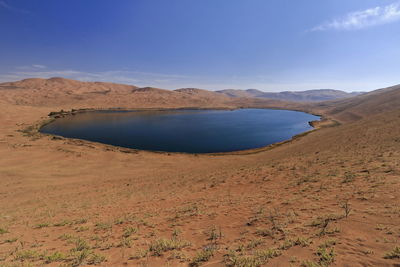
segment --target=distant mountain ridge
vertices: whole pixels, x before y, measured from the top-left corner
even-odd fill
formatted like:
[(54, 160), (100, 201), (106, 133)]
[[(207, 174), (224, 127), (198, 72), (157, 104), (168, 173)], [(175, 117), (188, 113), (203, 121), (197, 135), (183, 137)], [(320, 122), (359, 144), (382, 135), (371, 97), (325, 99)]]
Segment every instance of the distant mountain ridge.
[(255, 89), (240, 90), (234, 89), (227, 89), (225, 90), (220, 90), (216, 92), (232, 97), (246, 97), (267, 98), (287, 101), (300, 102), (315, 102), (347, 98), (359, 95), (364, 92), (356, 92), (348, 93), (340, 90), (328, 89), (318, 89), (303, 91), (294, 91), (272, 92), (265, 92)]

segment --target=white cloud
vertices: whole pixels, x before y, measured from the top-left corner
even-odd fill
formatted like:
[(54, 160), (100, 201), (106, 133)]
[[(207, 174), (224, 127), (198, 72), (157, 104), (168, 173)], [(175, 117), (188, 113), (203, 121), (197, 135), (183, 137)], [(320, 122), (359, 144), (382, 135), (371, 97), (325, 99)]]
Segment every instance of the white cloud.
[(400, 3), (395, 3), (385, 6), (380, 6), (360, 11), (352, 12), (341, 18), (337, 18), (331, 21), (322, 24), (313, 28), (309, 31), (315, 31), (338, 30), (356, 30), (370, 27), (380, 25), (391, 23), (400, 20)]
[(44, 69), (47, 67), (44, 65), (35, 64), (31, 66), (38, 69)]
[(21, 70), (31, 70), (33, 71), (41, 69), (46, 69), (47, 67), (48, 66), (37, 64), (31, 64), (33, 65), (28, 65), (20, 66), (16, 67), (16, 69)]
[(60, 77), (84, 81), (91, 81), (110, 82), (130, 84), (141, 86), (149, 86), (162, 87), (168, 85), (177, 84), (181, 82), (185, 83), (185, 82), (189, 83), (189, 81), (195, 77), (171, 74), (154, 73), (123, 70), (118, 70), (94, 72), (87, 72), (76, 70), (52, 70), (43, 65), (34, 64), (36, 65), (22, 66), (16, 67), (16, 70), (3, 73), (0, 73), (0, 82), (16, 81), (28, 78), (43, 78)]

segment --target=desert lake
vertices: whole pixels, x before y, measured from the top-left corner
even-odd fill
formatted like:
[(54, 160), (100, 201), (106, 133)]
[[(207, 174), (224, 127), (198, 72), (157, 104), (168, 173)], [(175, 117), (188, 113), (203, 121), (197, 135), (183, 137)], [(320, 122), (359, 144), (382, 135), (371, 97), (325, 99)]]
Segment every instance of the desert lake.
[(308, 122), (319, 119), (319, 117), (302, 112), (286, 110), (260, 109), (214, 110), (187, 110), (139, 111), (104, 111), (86, 112), (59, 118), (41, 128), (40, 132), (71, 138), (75, 138), (123, 147), (144, 150), (172, 152), (203, 153), (228, 152), (258, 148), (289, 139), (293, 136), (312, 129)]

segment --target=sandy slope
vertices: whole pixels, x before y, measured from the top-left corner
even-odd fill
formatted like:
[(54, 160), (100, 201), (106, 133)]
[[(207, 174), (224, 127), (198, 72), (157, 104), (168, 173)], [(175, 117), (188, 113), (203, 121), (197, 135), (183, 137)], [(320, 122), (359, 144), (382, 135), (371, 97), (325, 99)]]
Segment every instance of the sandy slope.
[[(38, 135), (25, 135), (21, 130), (46, 117), (50, 111), (82, 106), (105, 107), (125, 103), (132, 107), (197, 106), (266, 106), (279, 103), (250, 99), (232, 100), (228, 98), (214, 100), (212, 96), (205, 100), (198, 91), (174, 92), (147, 88), (126, 100), (116, 95), (121, 94), (125, 97), (137, 88), (119, 85), (91, 84), (83, 86), (78, 81), (79, 92), (72, 91), (67, 98), (65, 87), (53, 85), (46, 88), (41, 80), (19, 90), (10, 87), (0, 94), (0, 266), (18, 266), (27, 263), (37, 266), (47, 261), (54, 266), (96, 262), (105, 266), (174, 266), (201, 263), (208, 266), (239, 266), (243, 262), (273, 266), (299, 266), (307, 261), (335, 266), (394, 266), (400, 259), (385, 259), (383, 255), (400, 245), (400, 112), (398, 102), (400, 89), (389, 89), (344, 101), (297, 107), (324, 114), (344, 123), (338, 126), (323, 128), (271, 150), (247, 155), (231, 155), (219, 156), (137, 152), (82, 141), (61, 139)], [(91, 98), (85, 96), (87, 91), (111, 89), (119, 92), (109, 93)], [(347, 201), (351, 210), (346, 219), (343, 205)], [(47, 95), (50, 103), (43, 102)], [(285, 107), (294, 104), (280, 103)]]

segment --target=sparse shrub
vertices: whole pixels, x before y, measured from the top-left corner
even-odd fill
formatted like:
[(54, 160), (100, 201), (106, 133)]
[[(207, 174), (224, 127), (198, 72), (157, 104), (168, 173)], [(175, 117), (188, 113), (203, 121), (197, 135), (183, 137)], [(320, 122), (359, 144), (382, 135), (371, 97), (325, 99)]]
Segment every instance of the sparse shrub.
[(271, 229), (261, 228), (259, 228), (256, 230), (256, 234), (264, 237), (273, 237), (274, 235), (273, 231), (269, 230)]
[(400, 259), (400, 247), (398, 246), (397, 246), (391, 251), (386, 253), (384, 256), (385, 259)]
[(35, 260), (40, 259), (43, 255), (43, 254), (37, 251), (33, 250), (24, 250), (22, 251), (18, 251), (15, 255), (15, 260), (23, 261), (28, 260)]
[(351, 210), (351, 205), (350, 205), (348, 200), (346, 200), (341, 206), (343, 209), (345, 214), (345, 218), (348, 218), (349, 215), (352, 209)]
[(71, 251), (79, 251), (88, 250), (90, 247), (88, 243), (83, 239), (79, 238), (78, 238), (74, 241), (75, 245), (75, 249), (74, 247)]
[(174, 239), (177, 239), (179, 235), (181, 232), (181, 230), (175, 228), (173, 231), (172, 236)]
[(114, 223), (115, 225), (119, 225), (124, 223), (125, 221), (125, 219), (123, 218), (119, 218), (115, 220)]
[(336, 228), (333, 230), (328, 230), (328, 226), (331, 221), (335, 221), (343, 218), (343, 216), (338, 215), (334, 214), (330, 214), (322, 217), (319, 217), (315, 220), (311, 222), (310, 226), (314, 226), (315, 227), (319, 226), (321, 229), (321, 230), (318, 234), (318, 235), (322, 236), (326, 234), (337, 233), (335, 232), (340, 232), (340, 230)]
[(86, 262), (89, 265), (96, 265), (101, 263), (105, 261), (106, 257), (105, 256), (94, 253), (92, 253), (87, 257)]
[(72, 259), (71, 260), (71, 265), (74, 266), (78, 266), (84, 263), (84, 262), (88, 257), (91, 253), (92, 252), (88, 249), (82, 249), (84, 250), (76, 251), (72, 251), (71, 254)]
[(161, 256), (163, 252), (165, 252), (171, 250), (180, 249), (185, 247), (190, 246), (190, 242), (174, 239), (159, 239), (152, 242), (149, 247), (149, 251), (152, 252), (153, 255), (157, 256)]
[(53, 224), (53, 226), (58, 227), (64, 226), (72, 224), (72, 222), (67, 220), (63, 220), (63, 221), (56, 223)]
[(259, 250), (254, 252), (253, 255), (237, 255), (234, 251), (230, 251), (224, 258), (225, 263), (227, 266), (238, 267), (256, 267), (260, 266), (264, 264), (270, 259), (278, 256), (282, 254), (281, 253), (280, 251), (276, 249), (265, 249), (263, 250)]
[(299, 237), (294, 240), (294, 244), (300, 246), (305, 247), (309, 246), (312, 242), (313, 241), (309, 238), (301, 237)]
[(132, 239), (128, 237), (127, 238), (123, 237), (121, 241), (117, 246), (118, 247), (122, 247), (131, 248), (132, 246)]
[(319, 263), (324, 266), (330, 265), (330, 264), (334, 262), (335, 252), (334, 254), (334, 249), (327, 250), (326, 248), (319, 248), (316, 253), (319, 257)]
[(62, 234), (62, 235), (58, 237), (58, 239), (66, 241), (64, 240), (73, 240), (77, 238), (73, 235), (69, 234)]
[(138, 249), (135, 253), (136, 254), (131, 255), (129, 258), (130, 260), (139, 259), (146, 257), (148, 254), (149, 250), (142, 249)]
[(181, 261), (179, 262), (184, 262), (188, 260), (187, 256), (182, 252), (180, 251), (173, 251), (169, 257), (167, 258), (170, 260), (174, 259), (178, 259)]
[(138, 229), (134, 227), (126, 227), (124, 230), (123, 237), (128, 238), (126, 237), (130, 237), (133, 234), (138, 232)]
[(290, 248), (294, 246), (300, 246), (305, 247), (309, 246), (312, 242), (311, 239), (302, 237), (299, 237), (295, 239), (287, 239), (283, 242), (279, 248), (285, 250)]
[(199, 266), (203, 262), (207, 262), (210, 258), (214, 256), (215, 247), (207, 247), (202, 250), (196, 253), (195, 257), (192, 260), (190, 264), (190, 266), (194, 266), (192, 267)]
[(356, 176), (355, 175), (354, 173), (350, 172), (345, 172), (344, 177), (342, 181), (342, 183), (349, 183), (354, 181)]
[(255, 248), (260, 245), (264, 243), (264, 240), (262, 239), (253, 239), (255, 240), (251, 240), (247, 246), (248, 249), (252, 249)]
[(99, 222), (95, 224), (95, 229), (98, 230), (107, 230), (112, 229), (112, 224), (109, 223)]
[(265, 263), (264, 262), (256, 257), (250, 255), (246, 255), (242, 256), (235, 253), (231, 253), (227, 255), (226, 255), (224, 259), (226, 266), (231, 267), (258, 267)]
[(44, 256), (45, 263), (49, 263), (56, 262), (64, 261), (66, 258), (66, 256), (60, 252), (55, 252), (49, 255)]
[(271, 248), (269, 249), (257, 250), (254, 255), (258, 258), (263, 260), (264, 261), (268, 260), (268, 259), (276, 257), (281, 255), (281, 251), (276, 249)]
[(4, 229), (5, 228), (0, 228), (0, 234), (3, 234), (8, 233), (8, 230)]
[(218, 231), (216, 226), (213, 226), (209, 231), (209, 236), (207, 240), (215, 241), (222, 238), (222, 233), (221, 228), (218, 230), (220, 231)]
[(318, 246), (321, 248), (328, 248), (333, 246), (336, 245), (337, 242), (336, 239), (329, 239), (323, 242), (323, 243)]
[(76, 226), (75, 231), (80, 232), (86, 231), (89, 230), (89, 226), (79, 226), (81, 227), (77, 227)]
[(82, 224), (87, 223), (88, 220), (86, 218), (82, 218), (80, 219), (74, 220), (74, 222), (72, 223), (77, 224)]

